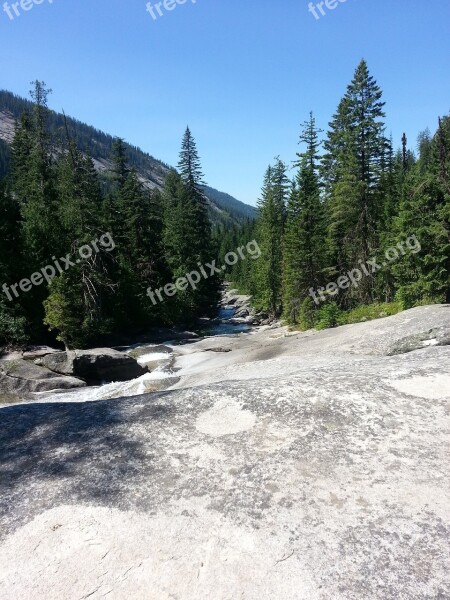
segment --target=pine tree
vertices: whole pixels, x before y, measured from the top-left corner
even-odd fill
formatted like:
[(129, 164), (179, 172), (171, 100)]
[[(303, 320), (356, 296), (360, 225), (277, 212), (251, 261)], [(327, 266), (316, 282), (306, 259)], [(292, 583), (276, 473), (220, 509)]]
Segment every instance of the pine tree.
[[(377, 190), (386, 165), (386, 152), (389, 146), (384, 134), (382, 91), (368, 71), (366, 62), (362, 60), (357, 68), (353, 79), (339, 105), (338, 110), (331, 123), (328, 138), (324, 145), (326, 150), (323, 165), (323, 172), (326, 178), (327, 202), (329, 210), (329, 239), (334, 273), (344, 272), (358, 266), (359, 261), (367, 262), (379, 247), (378, 226), (383, 213), (383, 205), (379, 200)], [(344, 306), (359, 302), (372, 302), (374, 295), (373, 291), (375, 282), (372, 277), (365, 277), (357, 289), (352, 288), (343, 297)]]
[(278, 316), (282, 310), (282, 269), (283, 259), (282, 248), (289, 180), (286, 175), (286, 165), (278, 158), (274, 166), (268, 168), (265, 175), (261, 198), (258, 204), (259, 215), (256, 230), (256, 235), (261, 251), (261, 258), (255, 262), (254, 281), (255, 300), (259, 309), (266, 311), (272, 316)]
[(203, 181), (203, 176), (199, 158), (195, 142), (188, 127), (183, 138), (178, 167), (181, 177), (182, 182), (186, 190), (186, 211), (184, 219), (185, 223), (185, 230), (194, 245), (191, 249), (196, 260), (203, 262), (210, 259), (214, 254), (212, 243), (211, 224), (208, 216), (207, 205), (208, 201), (202, 189)]
[(201, 185), (204, 185), (202, 168), (195, 141), (188, 126), (183, 137), (181, 151), (180, 151), (178, 167), (181, 177), (186, 186), (199, 191)]
[[(391, 139), (387, 155), (387, 166), (380, 181), (378, 188), (379, 201), (384, 207), (384, 213), (378, 224), (380, 247), (385, 250), (396, 247), (401, 237), (401, 232), (398, 231), (397, 219), (402, 202), (404, 202), (408, 175), (415, 164), (414, 154), (408, 148), (406, 134), (403, 134), (401, 141), (402, 147), (394, 156), (393, 144)], [(386, 263), (376, 276), (375, 299), (385, 302), (392, 302), (395, 298), (396, 289), (394, 272), (396, 268), (395, 264)]]
[[(87, 345), (99, 335), (108, 331), (110, 325), (105, 312), (105, 300), (110, 293), (112, 285), (109, 276), (110, 257), (103, 253), (93, 251), (91, 256), (78, 262), (51, 282), (48, 296), (44, 302), (45, 314), (44, 322), (52, 331), (56, 331), (58, 339), (68, 347), (82, 347)], [(83, 245), (89, 245), (102, 235), (101, 192), (97, 174), (91, 159), (83, 156), (72, 141), (68, 140), (67, 150), (58, 162), (57, 179), (57, 187), (59, 202), (59, 218), (67, 245), (66, 252), (70, 250), (73, 256)]]
[(311, 288), (315, 290), (322, 284), (323, 272), (326, 262), (326, 227), (324, 209), (320, 194), (320, 187), (318, 170), (319, 162), (319, 131), (316, 126), (312, 112), (309, 121), (305, 122), (300, 137), (300, 143), (306, 144), (306, 151), (298, 154), (297, 164), (299, 168), (295, 183), (292, 189), (288, 203), (286, 224), (284, 237), (283, 270), (283, 299), (284, 315), (289, 323), (298, 323), (301, 315), (301, 308), (309, 296), (309, 292)]
[[(57, 255), (65, 250), (58, 220), (58, 207), (52, 146), (47, 124), (48, 116), (47, 99), (50, 92), (43, 82), (35, 81), (31, 95), (34, 103), (31, 112), (23, 114), (20, 123), (16, 124), (15, 136), (12, 147), (12, 192), (20, 207), (21, 217), (20, 232), (21, 230), (23, 254), (27, 256), (27, 274), (37, 271), (52, 261), (52, 256)], [(47, 294), (47, 285), (34, 286), (21, 300), (22, 305), (30, 324), (30, 335), (45, 340), (46, 331), (43, 327), (43, 308), (42, 303)]]
[(133, 168), (128, 175), (120, 199), (120, 213), (123, 220), (123, 230), (122, 235), (123, 245), (119, 250), (122, 270), (122, 277), (127, 283), (123, 286), (126, 293), (128, 317), (132, 323), (145, 325), (156, 324), (163, 318), (161, 307), (154, 307), (147, 296), (146, 291), (148, 287), (155, 289), (167, 283), (168, 270), (165, 262), (163, 244), (163, 217), (161, 196), (159, 192), (144, 190), (136, 172)]
[(35, 81), (34, 89), (30, 92), (34, 103), (32, 116), (24, 115), (15, 137), (13, 148), (14, 190), (20, 203), (23, 221), (24, 242), (35, 266), (45, 265), (48, 261), (60, 248), (60, 240), (55, 220), (57, 213), (57, 205), (55, 189), (54, 171), (52, 163), (52, 147), (47, 128), (47, 120), (48, 114), (47, 99), (52, 90), (47, 89), (44, 82)]
[(19, 205), (10, 192), (6, 183), (0, 180), (0, 286), (6, 285), (6, 294), (4, 289), (0, 289), (0, 346), (11, 346), (24, 344), (28, 339), (26, 322), (20, 301), (16, 298), (8, 285), (15, 283), (20, 280), (23, 266), (23, 260), (20, 233), (20, 216)]
[[(203, 177), (195, 142), (188, 127), (183, 138), (179, 164), (179, 173), (172, 172), (167, 178), (164, 193), (165, 216), (164, 239), (167, 260), (174, 279), (184, 276), (194, 270), (198, 271), (201, 266), (212, 261), (218, 252), (213, 243), (211, 227), (207, 209), (207, 200), (202, 189)], [(214, 314), (217, 309), (220, 281), (215, 275), (207, 279), (202, 278), (195, 290), (189, 289), (178, 292), (176, 296), (170, 303), (175, 314), (187, 322), (195, 317)]]

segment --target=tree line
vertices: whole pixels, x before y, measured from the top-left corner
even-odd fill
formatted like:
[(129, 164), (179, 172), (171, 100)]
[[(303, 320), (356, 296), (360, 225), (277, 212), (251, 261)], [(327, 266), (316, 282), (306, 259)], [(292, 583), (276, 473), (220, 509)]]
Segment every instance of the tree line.
[[(155, 306), (147, 295), (147, 288), (157, 289), (214, 258), (217, 252), (207, 211), (207, 200), (202, 189), (203, 177), (195, 141), (189, 129), (184, 134), (178, 170), (170, 169), (162, 192), (144, 187), (136, 170), (130, 167), (125, 142), (116, 138), (111, 148), (112, 171), (105, 176), (98, 175), (88, 150), (77, 145), (66, 122), (65, 140), (56, 144), (49, 127), (48, 90), (43, 82), (35, 81), (31, 109), (24, 111), (16, 126), (11, 152), (11, 169), (0, 182), (0, 282), (4, 285), (0, 300), (0, 345), (24, 344), (30, 341), (54, 341), (56, 337), (68, 347), (86, 347), (117, 333), (125, 333), (129, 336), (153, 326), (192, 323), (197, 317), (213, 315), (217, 307), (220, 283), (216, 277), (202, 281), (195, 290), (187, 289)], [(75, 255), (78, 249), (107, 234), (114, 240), (114, 251), (94, 253), (53, 277), (49, 284), (42, 282), (11, 301), (6, 294), (7, 285), (25, 280), (60, 256)]]
[[(253, 234), (262, 250), (262, 258), (254, 263), (236, 265), (231, 277), (242, 290), (252, 294), (256, 308), (273, 316), (282, 316), (288, 322), (306, 329), (313, 326), (326, 327), (359, 319), (389, 314), (421, 304), (450, 302), (450, 116), (439, 118), (437, 132), (432, 136), (428, 130), (420, 134), (418, 142), (418, 158), (408, 146), (407, 137), (403, 135), (401, 148), (395, 152), (392, 140), (386, 136), (384, 105), (381, 89), (362, 60), (337, 108), (323, 139), (312, 112), (302, 127), (300, 138), (301, 150), (294, 161), (295, 177), (290, 181), (288, 167), (279, 158), (266, 170), (259, 206), (257, 223), (230, 230), (222, 239), (222, 250)], [(397, 260), (383, 264), (373, 273), (368, 270), (355, 285), (344, 286), (338, 294), (331, 283), (391, 248), (395, 248), (413, 235), (420, 242), (421, 252), (404, 252)], [(310, 290), (322, 289), (322, 301), (317, 303)]]
[[(109, 233), (114, 241), (114, 251), (95, 253), (11, 301), (6, 293), (0, 294), (0, 345), (23, 344), (29, 341), (54, 341), (56, 337), (70, 348), (96, 344), (114, 334), (126, 332), (130, 337), (153, 326), (193, 323), (200, 316), (213, 316), (218, 306), (220, 279), (204, 279), (195, 290), (188, 288), (156, 305), (147, 294), (147, 288), (158, 289), (216, 258), (222, 261), (227, 252), (256, 239), (262, 254), (258, 260), (236, 262), (229, 278), (252, 297), (256, 309), (302, 328), (331, 326), (395, 312), (421, 304), (450, 301), (450, 116), (440, 117), (435, 135), (426, 130), (419, 135), (417, 157), (404, 134), (398, 151), (387, 136), (382, 91), (362, 60), (332, 118), (326, 134), (317, 127), (313, 112), (301, 127), (300, 149), (293, 163), (295, 177), (279, 157), (267, 168), (258, 205), (258, 219), (239, 224), (211, 225), (201, 166), (195, 142), (188, 128), (183, 138), (178, 169), (169, 170), (162, 192), (144, 186), (136, 169), (130, 166), (128, 146), (119, 138), (111, 144), (112, 172), (98, 174), (88, 148), (82, 148), (72, 134), (69, 120), (63, 123), (65, 135), (55, 140), (47, 104), (49, 91), (43, 82), (34, 82), (32, 101), (18, 120), (11, 149), (2, 151), (2, 161), (10, 167), (0, 182), (0, 284), (19, 282), (39, 269)], [(413, 235), (420, 243), (420, 252), (403, 252), (398, 260), (387, 263), (336, 291), (330, 284), (389, 249), (398, 247)], [(321, 290), (319, 304), (311, 291)]]

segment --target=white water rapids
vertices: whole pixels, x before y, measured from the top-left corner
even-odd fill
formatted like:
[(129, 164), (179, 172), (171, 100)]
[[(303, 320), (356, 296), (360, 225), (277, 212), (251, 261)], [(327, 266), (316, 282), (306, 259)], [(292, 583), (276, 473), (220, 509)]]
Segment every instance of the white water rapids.
[[(149, 372), (138, 378), (124, 382), (113, 382), (94, 387), (88, 387), (66, 391), (43, 392), (33, 394), (33, 402), (90, 402), (130, 396), (135, 396), (167, 389), (178, 381), (178, 373), (173, 369), (177, 353), (176, 349), (180, 344), (171, 340), (162, 344), (148, 343), (141, 345), (137, 344), (121, 350), (134, 357), (141, 366), (148, 366)], [(201, 337), (212, 337), (233, 335), (249, 331), (250, 326), (242, 324), (232, 324), (227, 322), (233, 317), (236, 309), (232, 306), (225, 306), (219, 313), (220, 321), (207, 326), (203, 330), (198, 332)], [(195, 363), (195, 356), (191, 359)]]

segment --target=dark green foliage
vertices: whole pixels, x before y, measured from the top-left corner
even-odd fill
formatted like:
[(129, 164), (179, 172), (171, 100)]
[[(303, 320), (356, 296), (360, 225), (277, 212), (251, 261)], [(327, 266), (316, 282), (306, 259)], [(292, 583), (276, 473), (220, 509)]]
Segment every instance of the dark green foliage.
[(249, 219), (241, 226), (236, 225), (227, 228), (219, 226), (214, 231), (214, 239), (218, 249), (219, 264), (226, 265), (225, 258), (228, 252), (236, 252), (239, 248), (243, 249), (244, 259), (238, 260), (236, 264), (227, 268), (225, 275), (226, 279), (239, 287), (240, 292), (252, 295), (255, 293), (253, 276), (255, 265), (253, 264), (257, 259), (253, 260), (248, 255), (246, 248), (248, 244), (256, 239), (256, 223), (254, 219)]
[(89, 314), (86, 314), (83, 299), (82, 279), (78, 274), (68, 273), (55, 278), (50, 285), (48, 298), (44, 301), (45, 315), (44, 322), (51, 331), (56, 331), (58, 340), (64, 343), (66, 348), (81, 348), (88, 344), (92, 336), (94, 322)]
[(261, 198), (258, 205), (259, 217), (256, 229), (256, 238), (262, 253), (261, 257), (255, 264), (253, 285), (255, 302), (258, 308), (275, 316), (282, 311), (282, 270), (283, 256), (282, 251), (286, 212), (286, 205), (289, 181), (286, 175), (286, 165), (278, 158), (275, 164), (267, 169), (262, 190)]
[(321, 307), (317, 312), (316, 321), (316, 328), (320, 330), (323, 329), (336, 327), (339, 323), (339, 321), (341, 314), (341, 310), (338, 305), (334, 302), (329, 302)]
[[(331, 122), (322, 154), (319, 133), (312, 114), (302, 127), (294, 181), (288, 181), (285, 164), (278, 158), (266, 171), (256, 222), (252, 210), (242, 209), (238, 219), (228, 213), (236, 209), (233, 199), (215, 198), (223, 210), (212, 228), (211, 217), (215, 210), (206, 195), (199, 155), (189, 127), (184, 134), (178, 172), (154, 161), (158, 182), (142, 181), (152, 160), (126, 144), (48, 110), (46, 85), (36, 80), (30, 103), (0, 91), (0, 106), (19, 118), (11, 151), (0, 143), (0, 193), (0, 283), (4, 285), (0, 302), (0, 345), (16, 345), (31, 341), (55, 341), (55, 336), (68, 347), (93, 345), (105, 335), (127, 332), (131, 336), (154, 325), (193, 323), (198, 317), (215, 315), (223, 276), (251, 296), (257, 309), (274, 317), (280, 316), (303, 329), (322, 328), (393, 314), (401, 308), (431, 302), (450, 302), (450, 116), (439, 119), (437, 133), (422, 132), (418, 141), (419, 158), (409, 149), (407, 135), (403, 134), (399, 151), (385, 136), (382, 92), (362, 60)], [(64, 255), (76, 257), (79, 248), (106, 238), (112, 242), (72, 265), (70, 269), (14, 298), (8, 297), (10, 287)], [(334, 282), (375, 258), (381, 259), (388, 248), (397, 248), (398, 257), (357, 282), (333, 291)], [(222, 274), (210, 277), (208, 263), (224, 264), (226, 254), (247, 246), (254, 239), (262, 255), (242, 258)], [(90, 155), (110, 161), (112, 171), (100, 176)], [(169, 286), (194, 271), (203, 274), (195, 285)]]
[(401, 263), (392, 267), (398, 289), (397, 297), (407, 308), (424, 301), (433, 302), (450, 302), (450, 124), (450, 117), (439, 119), (439, 127), (431, 141), (428, 136), (419, 138), (419, 147), (421, 151), (418, 163), (411, 168), (405, 180), (398, 218), (395, 222), (394, 231), (398, 237), (415, 234), (421, 246), (421, 252), (406, 255)]
[[(364, 59), (359, 65), (331, 123), (327, 139), (324, 145), (326, 152), (323, 164), (323, 173), (326, 184), (326, 201), (329, 208), (329, 245), (331, 261), (330, 275), (353, 269), (359, 259), (366, 262), (379, 246), (378, 225), (383, 217), (383, 204), (377, 191), (386, 168), (386, 156), (389, 146), (384, 134), (384, 116), (381, 90), (369, 72)], [(360, 302), (369, 302), (373, 300), (375, 282), (372, 277), (366, 277), (359, 287), (342, 295), (341, 303), (348, 306)]]
[[(45, 314), (44, 322), (51, 329), (59, 332), (58, 339), (69, 347), (86, 346), (105, 330), (110, 322), (105, 306), (107, 300), (110, 295), (112, 270), (109, 258), (104, 252), (96, 252), (94, 248), (91, 256), (73, 265), (69, 271), (59, 275), (54, 279), (49, 287), (49, 295), (44, 302)], [(103, 234), (102, 207), (102, 199), (98, 178), (91, 160), (80, 153), (73, 142), (69, 140), (66, 152), (59, 160), (56, 173), (59, 204), (58, 211), (59, 219), (66, 244), (65, 250), (75, 255), (78, 249), (85, 245), (89, 246)]]
[(299, 325), (302, 330), (307, 330), (312, 328), (315, 326), (317, 314), (317, 308), (314, 303), (312, 299), (309, 297), (305, 298), (300, 307), (300, 313), (298, 321)]
[[(321, 328), (394, 314), (402, 307), (407, 308), (420, 304), (436, 302), (450, 303), (450, 117), (441, 118), (434, 136), (425, 130), (418, 139), (419, 160), (409, 148), (406, 133), (402, 136), (400, 149), (395, 153), (393, 142), (385, 137), (382, 92), (369, 72), (365, 61), (361, 61), (331, 122), (324, 145), (324, 155), (320, 156), (319, 134), (312, 115), (304, 125), (300, 139), (306, 149), (297, 155), (297, 174), (289, 190), (274, 194), (274, 167), (267, 170), (255, 233), (264, 255), (260, 260), (237, 269), (232, 279), (241, 289), (253, 294), (255, 306), (274, 315), (283, 314), (286, 321), (305, 329), (315, 326)], [(357, 268), (362, 274), (356, 285), (344, 285), (346, 275)], [(283, 247), (283, 277), (280, 283), (280, 247)], [(381, 262), (381, 268), (367, 268), (372, 258)], [(389, 250), (390, 255), (397, 253), (397, 258), (385, 261), (382, 256)], [(233, 239), (240, 239), (240, 231), (233, 232)], [(344, 284), (336, 290), (336, 283), (343, 278)]]
[(4, 178), (8, 173), (10, 168), (11, 158), (11, 151), (9, 145), (2, 140), (0, 140), (0, 180)]
[[(17, 283), (46, 267), (55, 271), (51, 282), (42, 281), (10, 300), (10, 288), (6, 287), (0, 302), (0, 345), (22, 344), (29, 338), (36, 341), (54, 341), (55, 337), (67, 347), (82, 347), (95, 344), (106, 335), (117, 333), (132, 335), (154, 325), (190, 322), (201, 316), (212, 315), (217, 311), (220, 281), (213, 277), (201, 281), (195, 289), (188, 288), (172, 299), (166, 297), (159, 303), (153, 302), (148, 290), (161, 290), (168, 284), (216, 258), (217, 248), (213, 242), (206, 198), (202, 188), (200, 163), (193, 139), (188, 129), (184, 138), (180, 162), (180, 173), (169, 171), (163, 197), (158, 190), (144, 187), (136, 170), (130, 165), (129, 148), (120, 138), (110, 144), (112, 169), (106, 187), (88, 154), (80, 149), (68, 119), (63, 121), (61, 134), (55, 145), (50, 124), (56, 116), (47, 109), (48, 91), (43, 83), (36, 81), (32, 93), (33, 100), (16, 125), (8, 187), (0, 182), (0, 274), (5, 285)], [(68, 256), (72, 262), (66, 270), (55, 266), (59, 258)], [(87, 247), (87, 254), (80, 259), (79, 249)]]
[[(10, 184), (13, 197), (17, 201), (20, 212), (20, 257), (13, 281), (17, 282), (50, 263), (53, 255), (59, 255), (62, 250), (62, 239), (59, 221), (55, 166), (52, 154), (52, 145), (47, 126), (48, 111), (47, 104), (48, 90), (43, 82), (35, 81), (31, 93), (35, 102), (31, 107), (31, 111), (23, 113), (20, 122), (16, 126), (15, 136), (12, 147), (12, 160)], [(35, 286), (32, 290), (20, 298), (19, 303), (30, 325), (30, 336), (42, 337), (45, 333), (43, 326), (43, 301), (46, 296), (45, 286)]]
[(313, 116), (311, 112), (309, 121), (305, 123), (300, 138), (300, 142), (306, 144), (306, 152), (298, 154), (298, 173), (290, 194), (287, 206), (287, 214), (284, 238), (283, 273), (283, 300), (284, 316), (288, 322), (294, 324), (299, 322), (300, 315), (299, 310), (308, 294), (310, 288), (316, 289), (322, 284), (324, 277), (323, 271), (326, 265), (326, 250), (324, 242), (326, 235), (326, 225), (324, 208), (320, 193), (320, 185), (318, 173), (319, 148), (318, 133)]
[[(179, 173), (172, 171), (167, 178), (163, 195), (164, 201), (164, 229), (163, 238), (167, 261), (173, 280), (184, 277), (215, 259), (218, 251), (212, 239), (211, 223), (208, 216), (207, 201), (202, 188), (202, 175), (200, 161), (194, 140), (188, 127), (183, 139), (179, 165)], [(215, 276), (206, 278), (202, 277), (194, 290), (190, 287), (184, 290), (179, 290), (169, 302), (172, 320), (187, 322), (200, 315), (212, 315), (216, 311), (219, 298), (220, 280)]]
[(17, 316), (12, 308), (7, 305), (3, 298), (0, 299), (0, 347), (19, 347), (24, 345), (30, 340), (27, 332), (28, 326), (26, 319), (22, 316)]
[(58, 224), (55, 218), (57, 214), (58, 206), (55, 184), (54, 170), (52, 166), (51, 142), (47, 128), (47, 97), (50, 92), (43, 82), (35, 81), (32, 96), (35, 100), (31, 114), (24, 114), (14, 140), (13, 147), (13, 191), (19, 202), (22, 214), (24, 243), (26, 250), (36, 265), (44, 263), (55, 253), (59, 251), (60, 245), (60, 237), (58, 233)]
[[(20, 223), (20, 212), (18, 203), (13, 198), (7, 186), (0, 181), (0, 286), (6, 285), (8, 286), (18, 281), (22, 266), (23, 258), (21, 254)], [(27, 323), (20, 305), (10, 300), (2, 289), (0, 299), (0, 346), (17, 346), (25, 343), (28, 339), (27, 330)]]

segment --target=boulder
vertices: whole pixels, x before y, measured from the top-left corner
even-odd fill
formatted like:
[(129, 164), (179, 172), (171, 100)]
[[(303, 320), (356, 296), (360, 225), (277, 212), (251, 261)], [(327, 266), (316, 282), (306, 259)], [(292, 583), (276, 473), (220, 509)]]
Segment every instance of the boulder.
[(74, 377), (62, 376), (55, 373), (33, 363), (22, 359), (15, 360), (0, 361), (0, 394), (23, 394), (37, 392), (48, 392), (56, 390), (65, 390), (84, 387), (87, 386), (85, 382)]
[(241, 318), (250, 316), (250, 313), (248, 307), (244, 306), (243, 307), (237, 310), (234, 315), (235, 318)]
[(142, 366), (132, 357), (115, 350), (107, 348), (96, 348), (98, 349), (68, 351), (51, 354), (39, 359), (38, 363), (56, 373), (78, 377), (83, 379), (89, 384), (98, 384), (108, 382), (128, 381), (141, 376), (148, 372), (147, 368)]

